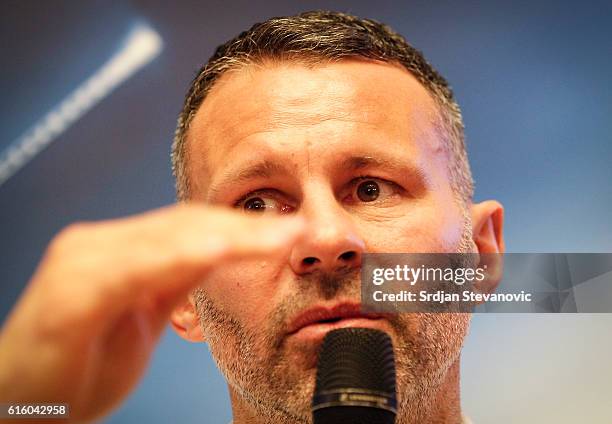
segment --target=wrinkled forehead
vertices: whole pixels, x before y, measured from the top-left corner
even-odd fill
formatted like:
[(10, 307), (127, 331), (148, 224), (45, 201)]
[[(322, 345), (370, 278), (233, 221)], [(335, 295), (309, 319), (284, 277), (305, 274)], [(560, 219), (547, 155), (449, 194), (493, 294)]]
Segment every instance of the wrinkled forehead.
[[(296, 62), (269, 62), (247, 65), (228, 72), (217, 81), (193, 119), (188, 134), (188, 145), (190, 161), (190, 175), (200, 181), (205, 181), (226, 161), (232, 158), (232, 154), (240, 144), (254, 137), (287, 135), (287, 147), (295, 148), (303, 133), (318, 128), (325, 129), (326, 133), (317, 133), (318, 138), (326, 135), (333, 139), (335, 130), (352, 139), (352, 143), (365, 143), (368, 139), (404, 141), (406, 148), (423, 148), (437, 153), (441, 147), (434, 125), (438, 112), (436, 104), (425, 88), (405, 69), (392, 64), (360, 60), (344, 60), (338, 62), (312, 65)], [(378, 137), (354, 137), (366, 131)], [(335, 147), (328, 143), (327, 148)]]

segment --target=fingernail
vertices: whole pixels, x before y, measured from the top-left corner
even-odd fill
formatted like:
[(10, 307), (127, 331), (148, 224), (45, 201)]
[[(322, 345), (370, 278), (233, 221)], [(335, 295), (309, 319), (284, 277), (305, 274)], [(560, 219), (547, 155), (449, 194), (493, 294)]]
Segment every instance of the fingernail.
[(279, 230), (287, 231), (293, 234), (298, 233), (304, 230), (305, 226), (305, 220), (301, 217), (292, 217), (290, 218), (283, 218), (279, 223)]
[(305, 226), (305, 221), (301, 218), (295, 218), (283, 218), (272, 224), (273, 228), (273, 231), (266, 232), (266, 240), (273, 243), (282, 243), (302, 232)]

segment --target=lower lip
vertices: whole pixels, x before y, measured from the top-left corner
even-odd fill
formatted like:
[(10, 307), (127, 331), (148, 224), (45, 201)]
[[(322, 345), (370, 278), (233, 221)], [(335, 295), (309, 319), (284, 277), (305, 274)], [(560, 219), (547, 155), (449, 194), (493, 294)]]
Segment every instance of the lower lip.
[(369, 328), (378, 329), (384, 331), (388, 331), (388, 329), (383, 318), (372, 319), (359, 317), (360, 318), (348, 318), (333, 322), (325, 323), (316, 323), (303, 327), (296, 332), (290, 335), (291, 338), (297, 339), (302, 342), (310, 342), (314, 343), (321, 342), (322, 340), (328, 332), (336, 329), (353, 327), (358, 328)]

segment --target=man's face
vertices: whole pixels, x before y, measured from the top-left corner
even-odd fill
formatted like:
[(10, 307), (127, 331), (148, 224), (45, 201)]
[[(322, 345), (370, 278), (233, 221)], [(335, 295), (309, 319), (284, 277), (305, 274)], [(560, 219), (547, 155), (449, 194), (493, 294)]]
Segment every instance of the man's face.
[(465, 210), (457, 204), (450, 184), (442, 138), (435, 130), (436, 105), (425, 89), (406, 71), (393, 65), (354, 60), (308, 67), (299, 63), (252, 65), (227, 74), (218, 81), (194, 118), (189, 134), (189, 173), (193, 200), (239, 208), (253, 214), (300, 214), (308, 221), (308, 234), (291, 249), (289, 256), (233, 263), (208, 275), (196, 299), (203, 332), (213, 355), (229, 381), (232, 395), (241, 397), (262, 414), (290, 417), (293, 421), (307, 421), (315, 374), (317, 349), (325, 332), (339, 326), (366, 326), (384, 330), (391, 336), (395, 345), (400, 403), (404, 404), (442, 383), (449, 368), (456, 362), (469, 319), (466, 315), (408, 314), (385, 318), (362, 318), (310, 325), (294, 331), (295, 318), (312, 308), (350, 312), (360, 299), (359, 263), (363, 252), (453, 252), (471, 250), (470, 227)]

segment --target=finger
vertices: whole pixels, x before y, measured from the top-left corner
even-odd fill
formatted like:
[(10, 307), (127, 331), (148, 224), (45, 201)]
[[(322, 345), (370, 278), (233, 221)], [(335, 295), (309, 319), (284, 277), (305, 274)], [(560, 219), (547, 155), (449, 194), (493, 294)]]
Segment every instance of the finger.
[(197, 284), (208, 270), (228, 260), (255, 258), (270, 255), (278, 255), (287, 250), (304, 233), (304, 221), (296, 217), (280, 218), (254, 217), (224, 209), (192, 205), (184, 205), (166, 208), (139, 216), (113, 221), (81, 225), (68, 231), (51, 256), (53, 262), (61, 264), (51, 268), (45, 279), (57, 282), (52, 291), (56, 302), (64, 302), (68, 299), (79, 300), (71, 304), (78, 314), (83, 314), (99, 320), (108, 320), (111, 315), (118, 314), (145, 297), (178, 298)]

